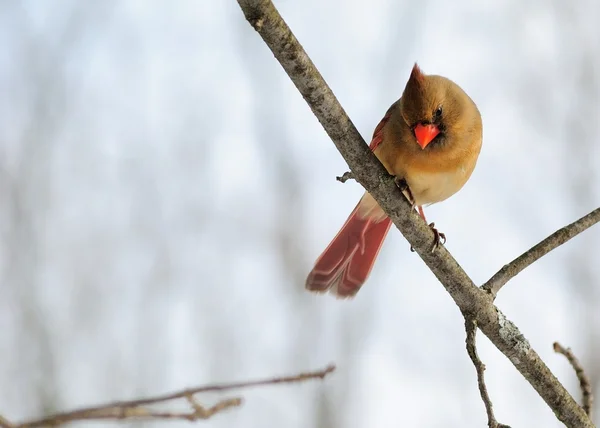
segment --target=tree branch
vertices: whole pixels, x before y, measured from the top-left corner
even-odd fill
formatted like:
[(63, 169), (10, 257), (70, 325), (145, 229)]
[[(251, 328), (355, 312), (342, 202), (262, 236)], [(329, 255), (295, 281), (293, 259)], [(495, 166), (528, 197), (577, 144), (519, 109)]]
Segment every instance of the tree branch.
[(478, 356), (476, 345), (476, 338), (477, 326), (476, 321), (466, 314), (465, 316), (466, 344), (467, 352), (475, 367), (477, 374), (478, 382), (478, 386), (482, 400), (485, 406), (488, 419), (488, 428), (510, 428), (510, 426), (499, 423), (496, 421), (493, 411), (493, 406), (487, 390), (484, 377), (485, 365)]
[[(148, 398), (125, 401), (118, 401), (96, 406), (58, 413), (42, 418), (15, 424), (0, 416), (0, 425), (4, 428), (39, 428), (49, 426), (57, 426), (70, 422), (87, 420), (156, 419), (179, 419), (191, 421), (207, 419), (220, 412), (232, 407), (239, 407), (242, 403), (242, 399), (238, 397), (225, 399), (208, 408), (201, 405), (194, 396), (201, 393), (244, 389), (250, 387), (289, 383), (295, 383), (317, 378), (322, 379), (335, 370), (335, 366), (331, 365), (322, 370), (303, 373), (291, 376), (235, 383), (203, 386), (181, 390), (176, 392)], [(191, 408), (189, 412), (174, 412), (153, 410), (147, 406), (167, 403), (178, 399), (186, 399)]]
[(573, 398), (555, 377), (514, 324), (510, 321), (494, 306), (492, 296), (487, 292), (478, 288), (443, 246), (434, 253), (429, 252), (434, 235), (426, 223), (417, 215), (385, 169), (370, 150), (322, 77), (270, 0), (237, 0), (247, 20), (263, 39), (304, 98), (321, 124), (348, 164), (355, 178), (374, 198), (442, 284), (462, 311), (473, 316), (481, 330), (502, 353), (506, 355), (517, 369), (530, 383), (563, 423), (569, 427), (593, 427), (590, 420)]
[(580, 383), (580, 387), (582, 391), (582, 405), (583, 409), (590, 418), (592, 418), (593, 402), (593, 392), (592, 385), (581, 364), (569, 347), (566, 349), (556, 342), (553, 345), (554, 351), (565, 356), (573, 368)]
[(190, 411), (186, 412), (180, 412), (158, 411), (141, 406), (129, 405), (125, 403), (118, 405), (109, 405), (86, 409), (78, 410), (52, 415), (36, 420), (21, 423), (13, 426), (15, 428), (41, 428), (51, 426), (57, 426), (76, 421), (93, 420), (115, 420), (132, 419), (139, 420), (166, 419), (177, 419), (191, 421), (203, 420), (211, 417), (215, 414), (231, 407), (236, 407), (241, 405), (242, 399), (237, 397), (220, 401), (212, 407), (206, 408), (195, 401)]
[(600, 221), (600, 207), (574, 222), (558, 230), (554, 233), (508, 264), (504, 266), (481, 287), (491, 293), (494, 298), (500, 290), (507, 282), (529, 266), (552, 250), (565, 243), (574, 237)]

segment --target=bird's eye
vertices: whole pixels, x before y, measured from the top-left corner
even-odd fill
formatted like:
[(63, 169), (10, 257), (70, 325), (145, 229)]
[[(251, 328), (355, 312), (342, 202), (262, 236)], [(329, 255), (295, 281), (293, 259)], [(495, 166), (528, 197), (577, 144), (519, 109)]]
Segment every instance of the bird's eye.
[(441, 118), (443, 111), (442, 106), (440, 106), (435, 110), (434, 115), (434, 119), (438, 119)]

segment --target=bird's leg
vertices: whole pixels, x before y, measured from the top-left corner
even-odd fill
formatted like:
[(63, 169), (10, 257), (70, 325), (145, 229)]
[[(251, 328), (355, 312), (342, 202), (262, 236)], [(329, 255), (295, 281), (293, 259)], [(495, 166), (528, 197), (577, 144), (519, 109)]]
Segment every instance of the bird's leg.
[[(416, 203), (409, 186), (405, 179), (395, 175), (394, 179), (395, 183), (407, 198), (411, 204), (411, 206), (414, 210)], [(445, 244), (446, 240), (446, 237), (444, 233), (438, 231), (435, 227), (435, 223), (433, 222), (428, 225), (432, 230), (434, 234), (434, 240), (431, 251), (434, 252), (438, 248), (440, 244)], [(425, 222), (427, 222), (422, 206), (417, 206), (418, 212)], [(411, 252), (415, 251), (412, 245), (410, 248)]]
[[(438, 248), (440, 244), (446, 244), (446, 237), (444, 233), (438, 231), (435, 227), (435, 223), (433, 222), (428, 225), (432, 230), (434, 234), (434, 240), (431, 252), (433, 252)], [(425, 222), (427, 222), (422, 206), (418, 206), (418, 212)], [(414, 251), (414, 250), (411, 246), (411, 250)]]
[(429, 226), (432, 230), (434, 234), (434, 243), (433, 243), (431, 252), (433, 253), (439, 247), (441, 243), (442, 245), (446, 243), (446, 237), (444, 233), (443, 232), (439, 232), (437, 228), (435, 227), (435, 223), (433, 222), (429, 224)]
[[(411, 208), (414, 209), (416, 205), (416, 202), (413, 196), (409, 186), (405, 179), (399, 176), (395, 176), (394, 179), (395, 183), (401, 191), (407, 198), (411, 204)], [(411, 252), (415, 251), (411, 244), (410, 250)], [(419, 209), (421, 209), (422, 210), (420, 206)]]
[(401, 177), (395, 175), (394, 180), (394, 181), (397, 186), (401, 191), (407, 198), (411, 204), (411, 208), (413, 208), (414, 209), (416, 205), (415, 200), (409, 187), (405, 179)]

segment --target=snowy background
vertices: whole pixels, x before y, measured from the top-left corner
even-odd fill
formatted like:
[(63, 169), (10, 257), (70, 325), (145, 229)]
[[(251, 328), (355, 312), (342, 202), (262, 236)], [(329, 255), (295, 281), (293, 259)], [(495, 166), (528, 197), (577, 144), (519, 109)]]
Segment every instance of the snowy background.
[[(244, 391), (245, 405), (197, 426), (224, 427), (484, 427), (487, 422), (472, 365), (464, 349), (464, 322), (454, 303), (397, 230), (392, 229), (368, 283), (352, 302), (306, 293), (303, 281), (317, 256), (335, 234), (362, 193), (360, 185), (334, 181), (348, 167), (282, 69), (233, 0), (139, 1), (3, 1), (0, 7), (0, 413), (15, 421), (62, 409), (160, 393), (200, 384), (291, 374), (336, 363), (338, 371), (325, 381)], [(375, 0), (278, 0), (276, 5), (366, 139), (389, 105), (400, 96), (414, 60), (428, 73), (446, 75), (463, 87), (478, 104), (484, 119), (484, 147), (472, 179), (458, 195), (426, 212), (448, 236), (447, 247), (479, 285), (503, 265), (551, 233), (600, 205), (600, 3), (595, 1), (507, 1), (503, 2)], [(573, 348), (593, 378), (600, 396), (600, 266), (598, 259), (600, 227), (594, 227), (529, 268), (504, 288), (496, 302), (578, 400), (581, 392), (567, 360), (551, 351), (553, 340)], [(479, 345), (497, 418), (514, 427), (560, 427), (554, 415), (507, 359), (480, 334)], [(160, 422), (144, 425), (182, 427), (190, 424)]]

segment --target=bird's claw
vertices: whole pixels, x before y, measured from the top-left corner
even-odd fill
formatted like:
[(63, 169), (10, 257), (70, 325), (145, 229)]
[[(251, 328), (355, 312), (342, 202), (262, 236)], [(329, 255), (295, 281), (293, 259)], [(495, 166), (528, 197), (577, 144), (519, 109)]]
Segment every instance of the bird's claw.
[[(434, 239), (431, 251), (433, 253), (441, 245), (445, 244), (446, 242), (446, 237), (444, 233), (438, 231), (435, 227), (435, 223), (433, 222), (429, 224), (429, 226), (432, 230), (434, 234)], [(415, 252), (415, 250), (411, 245), (410, 250), (411, 252)]]
[(413, 196), (409, 186), (405, 179), (399, 176), (394, 176), (394, 181), (396, 185), (407, 198), (411, 204), (411, 208), (415, 209), (416, 203)]
[(397, 187), (402, 191), (409, 190), (408, 185), (405, 179), (399, 176), (394, 176), (394, 181)]
[[(414, 210), (416, 203), (409, 186), (405, 179), (398, 176), (394, 176), (394, 181), (397, 186), (406, 196), (411, 204), (411, 205)], [(435, 223), (433, 222), (428, 225), (432, 230), (434, 234), (434, 240), (431, 251), (433, 253), (440, 245), (446, 244), (446, 237), (444, 233), (438, 231), (435, 227)], [(411, 252), (415, 252), (415, 250), (411, 245), (410, 250)], [(421, 216), (425, 219), (424, 215), (421, 211)]]
[(435, 223), (433, 222), (429, 224), (429, 226), (432, 230), (434, 234), (434, 241), (433, 243), (431, 252), (433, 253), (439, 246), (445, 244), (446, 242), (446, 237), (444, 233), (438, 231), (435, 227)]

